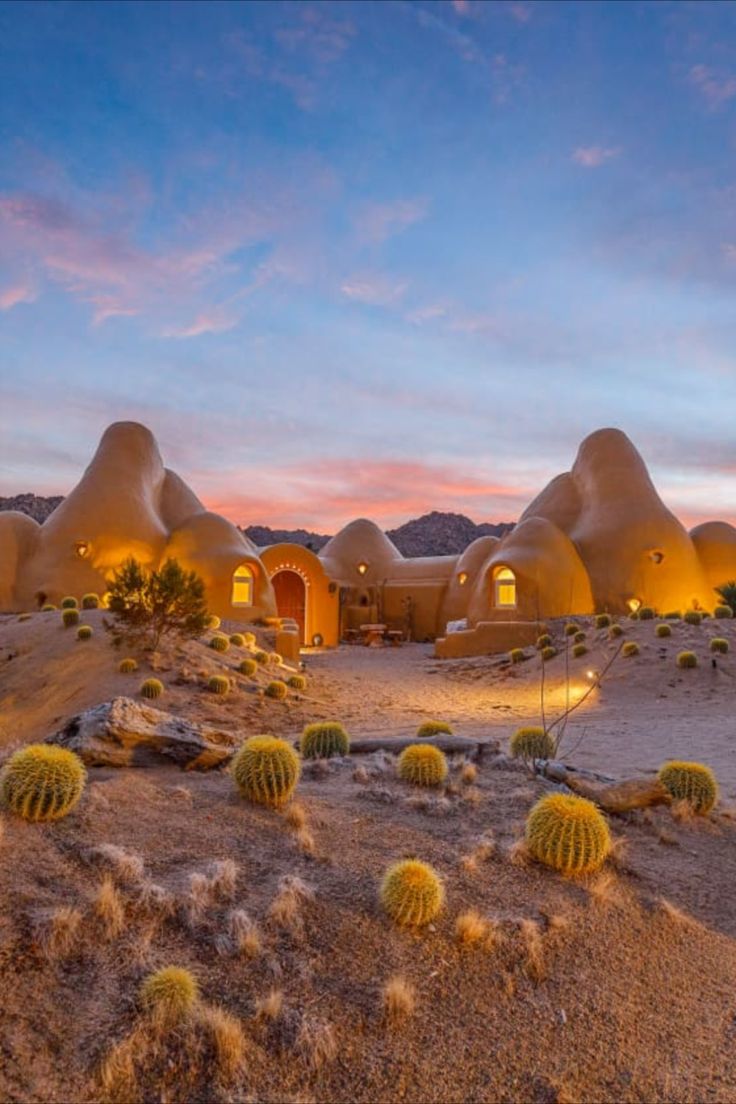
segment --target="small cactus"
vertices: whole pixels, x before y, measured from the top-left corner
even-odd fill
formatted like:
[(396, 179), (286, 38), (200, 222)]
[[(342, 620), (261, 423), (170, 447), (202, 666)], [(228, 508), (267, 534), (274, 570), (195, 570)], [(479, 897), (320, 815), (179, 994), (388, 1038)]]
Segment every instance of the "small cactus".
[(543, 662), (547, 662), (554, 658), (557, 654), (557, 649), (553, 646), (548, 646), (543, 648), (541, 652), (541, 657)]
[(617, 624), (612, 624), (609, 628), (608, 633), (609, 639), (615, 639), (623, 635), (623, 629), (621, 625)]
[(509, 658), (513, 665), (523, 662), (526, 657), (523, 648), (512, 648), (509, 653)]
[(682, 618), (687, 624), (694, 625), (700, 625), (702, 622), (702, 612), (695, 610), (687, 610)]
[(586, 645), (581, 642), (574, 645), (572, 649), (572, 654), (574, 658), (579, 658), (585, 655), (588, 650)]
[(573, 644), (579, 644), (585, 642), (587, 638), (586, 632), (581, 630), (575, 633), (573, 639)]
[(671, 626), (664, 622), (658, 624), (655, 629), (655, 635), (659, 638), (663, 638), (670, 637), (672, 633)]
[(653, 620), (655, 615), (653, 608), (646, 606), (642, 606), (639, 610), (639, 620)]
[(681, 612), (673, 610), (665, 613), (664, 615), (665, 619), (670, 620), (680, 620), (682, 616)]
[(306, 689), (307, 681), (305, 676), (298, 674), (292, 674), (287, 681), (287, 685), (292, 689), (298, 691), (302, 691)]
[(221, 625), (221, 620), (219, 616), (213, 614), (208, 617), (206, 625), (208, 629), (215, 631), (219, 629)]
[(441, 784), (447, 776), (448, 770), (447, 760), (442, 751), (432, 745), (426, 744), (413, 744), (403, 750), (398, 759), (398, 774), (402, 781), (421, 786), (435, 786)]
[(258, 669), (258, 665), (254, 659), (247, 658), (247, 659), (242, 660), (238, 666), (238, 671), (242, 674), (248, 677), (253, 677)]
[(566, 624), (564, 628), (564, 632), (565, 636), (574, 636), (579, 630), (579, 625), (575, 623), (571, 622)]
[(148, 678), (141, 684), (140, 691), (143, 698), (150, 699), (154, 699), (159, 697), (164, 691), (164, 686), (162, 682), (155, 678)]
[(77, 640), (84, 641), (90, 639), (93, 635), (93, 630), (91, 626), (87, 625), (81, 625), (77, 630)]
[(718, 654), (727, 654), (729, 650), (729, 643), (727, 639), (723, 638), (712, 638), (710, 642), (710, 652)]
[(535, 644), (536, 650), (542, 651), (545, 647), (549, 647), (552, 643), (552, 638), (550, 634), (545, 633), (537, 637)]
[(98, 594), (91, 592), (84, 595), (81, 603), (82, 609), (87, 610), (98, 609), (100, 605), (100, 599)]
[(64, 607), (61, 612), (63, 627), (68, 628), (73, 627), (79, 623), (79, 612), (76, 608), (68, 607)]
[(253, 659), (260, 665), (266, 665), (268, 662), (268, 653), (262, 650), (257, 650), (254, 654)]
[(639, 621), (639, 613), (638, 609), (630, 612), (629, 617), (630, 621), (631, 620)]
[(300, 761), (296, 751), (285, 741), (266, 734), (249, 738), (233, 758), (231, 770), (234, 780), (242, 795), (253, 802), (279, 808), (289, 800), (298, 782), (300, 771)]
[(695, 653), (691, 651), (683, 651), (678, 654), (676, 661), (678, 668), (688, 669), (697, 667), (698, 663), (697, 657)]
[(209, 678), (207, 686), (209, 691), (223, 697), (228, 694), (230, 690), (230, 681), (225, 675), (214, 675)]
[(402, 926), (424, 926), (436, 918), (442, 907), (444, 900), (444, 887), (438, 875), (431, 866), (416, 859), (407, 859), (390, 866), (384, 876), (380, 890), (380, 896), (383, 907), (393, 921)]
[(429, 738), (438, 735), (452, 735), (453, 729), (447, 722), (435, 720), (429, 720), (422, 723), (418, 728), (416, 734), (417, 738)]
[(610, 627), (611, 623), (611, 616), (607, 613), (602, 613), (595, 616), (595, 628), (598, 630)]
[(80, 758), (69, 750), (52, 745), (40, 744), (28, 746), (13, 753), (0, 774), (0, 795), (3, 803), (14, 813), (30, 821), (48, 821), (62, 818), (76, 805), (82, 794), (86, 780), (86, 770)]
[(566, 875), (580, 875), (594, 872), (603, 864), (611, 848), (610, 834), (607, 822), (594, 803), (584, 798), (553, 792), (541, 798), (530, 811), (526, 825), (526, 842), (531, 855), (539, 861)]
[(138, 670), (138, 663), (134, 658), (128, 657), (121, 660), (118, 666), (119, 673), (128, 674), (133, 673)]
[(511, 755), (516, 758), (521, 758), (529, 760), (538, 759), (553, 759), (555, 754), (555, 744), (552, 736), (541, 727), (537, 726), (529, 726), (518, 728), (511, 738), (510, 745)]
[(243, 647), (245, 643), (245, 638), (243, 634), (238, 633), (234, 633), (229, 636), (229, 643), (235, 647)]
[(267, 697), (277, 700), (282, 700), (286, 698), (288, 693), (288, 688), (285, 682), (281, 680), (272, 680), (266, 685), (264, 692)]
[(55, 611), (57, 608), (57, 606), (51, 603), (46, 603), (41, 606), (41, 612), (46, 612)]
[(302, 756), (306, 759), (317, 759), (330, 758), (336, 756), (345, 756), (349, 754), (350, 744), (349, 736), (342, 724), (335, 722), (318, 722), (305, 726), (300, 741), (300, 748)]
[(280, 654), (276, 652), (272, 652), (268, 654), (268, 663), (273, 666), (280, 666), (282, 663), (282, 658)]
[(244, 646), (251, 648), (256, 644), (256, 637), (254, 633), (249, 631), (242, 634), (244, 639)]
[(68, 596), (63, 598), (60, 604), (61, 610), (68, 609), (78, 609), (78, 603), (76, 597)]
[(731, 619), (733, 616), (733, 612), (730, 606), (726, 605), (717, 605), (712, 612), (715, 619)]
[(184, 1021), (194, 1009), (199, 999), (199, 986), (194, 976), (184, 968), (170, 966), (158, 970), (147, 977), (142, 983), (139, 993), (141, 1004), (147, 1012), (169, 1023)]
[(218, 652), (222, 653), (227, 652), (230, 646), (230, 642), (227, 636), (217, 633), (209, 640), (209, 647)]
[(715, 804), (718, 796), (718, 785), (714, 774), (710, 767), (694, 762), (672, 760), (665, 763), (658, 773), (659, 780), (675, 800), (685, 800), (697, 814), (708, 814)]
[(622, 645), (621, 652), (622, 656), (628, 658), (639, 655), (640, 651), (638, 643), (634, 641), (627, 641)]

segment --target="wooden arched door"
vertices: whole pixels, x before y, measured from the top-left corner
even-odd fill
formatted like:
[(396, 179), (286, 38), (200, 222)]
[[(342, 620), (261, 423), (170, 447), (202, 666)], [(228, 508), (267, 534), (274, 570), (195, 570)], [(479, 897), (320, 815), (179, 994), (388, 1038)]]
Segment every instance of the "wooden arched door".
[(306, 588), (305, 583), (301, 576), (295, 571), (284, 569), (273, 575), (271, 580), (275, 596), (278, 615), (285, 618), (291, 618), (299, 624), (301, 644), (305, 644), (306, 620)]

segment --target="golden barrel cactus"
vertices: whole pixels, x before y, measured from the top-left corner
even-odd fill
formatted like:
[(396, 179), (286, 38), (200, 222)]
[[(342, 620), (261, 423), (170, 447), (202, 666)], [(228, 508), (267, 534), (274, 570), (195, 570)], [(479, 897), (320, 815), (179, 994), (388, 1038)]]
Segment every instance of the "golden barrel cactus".
[(80, 758), (68, 749), (46, 744), (39, 744), (26, 747), (15, 752), (7, 762), (0, 775), (0, 796), (4, 805), (14, 813), (30, 821), (51, 821), (65, 816), (80, 800), (86, 781), (86, 770)]
[(438, 916), (444, 901), (444, 888), (441, 880), (436, 872), (430, 865), (415, 859), (407, 859), (392, 865), (385, 873), (380, 890), (380, 899), (385, 910), (394, 922), (402, 926), (425, 926)]
[(299, 778), (301, 766), (299, 757), (294, 749), (285, 741), (269, 735), (258, 735), (247, 740), (236, 754), (232, 762), (232, 776), (242, 795), (253, 802), (277, 808), (283, 806), (291, 797)]
[(401, 779), (414, 785), (425, 786), (433, 786), (440, 785), (446, 778), (448, 771), (447, 759), (441, 750), (429, 744), (413, 744), (406, 748), (400, 755), (398, 761), (398, 774)]
[(541, 798), (530, 811), (526, 825), (526, 841), (530, 854), (540, 862), (566, 875), (581, 875), (591, 873), (599, 869), (610, 852), (611, 844), (608, 823), (596, 805), (585, 798), (556, 792)]
[(517, 729), (511, 738), (510, 745), (511, 755), (516, 758), (530, 759), (552, 759), (555, 754), (555, 743), (551, 735), (539, 726), (527, 726)]
[(349, 736), (343, 725), (338, 722), (317, 722), (306, 726), (303, 731), (300, 742), (300, 749), (303, 757), (310, 759), (320, 759), (338, 756), (345, 756), (349, 754), (350, 744)]
[(718, 796), (718, 787), (715, 775), (709, 767), (695, 762), (673, 760), (666, 763), (661, 767), (657, 777), (675, 800), (686, 801), (697, 814), (706, 815), (714, 806)]

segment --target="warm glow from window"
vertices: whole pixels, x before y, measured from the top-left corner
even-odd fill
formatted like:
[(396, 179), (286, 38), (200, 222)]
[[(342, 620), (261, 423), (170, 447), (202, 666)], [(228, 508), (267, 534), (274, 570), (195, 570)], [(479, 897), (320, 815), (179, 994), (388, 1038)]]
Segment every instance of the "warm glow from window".
[(368, 569), (368, 564), (365, 562), (361, 562), (357, 565), (357, 569), (360, 575), (363, 576), (365, 575)]
[(234, 606), (251, 606), (253, 603), (253, 574), (252, 570), (248, 565), (242, 564), (236, 570), (233, 577), (231, 603)]
[(468, 577), (467, 572), (460, 572), (458, 576), (458, 582), (460, 586), (464, 586), (467, 581)]
[(494, 577), (495, 606), (500, 607), (511, 608), (516, 607), (516, 577), (509, 567), (501, 567), (495, 572)]

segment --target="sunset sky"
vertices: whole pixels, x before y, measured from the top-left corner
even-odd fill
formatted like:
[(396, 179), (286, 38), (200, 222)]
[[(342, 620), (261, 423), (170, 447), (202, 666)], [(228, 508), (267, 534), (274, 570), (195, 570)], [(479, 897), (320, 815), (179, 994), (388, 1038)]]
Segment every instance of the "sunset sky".
[(315, 528), (329, 533), (359, 514), (390, 526), (431, 509), (453, 509), (479, 520), (512, 520), (552, 476), (570, 467), (581, 437), (601, 426), (619, 426), (640, 449), (667, 504), (688, 523), (718, 516), (736, 522), (736, 5), (723, 3), (389, 2), (269, 3), (3, 3), (0, 7), (0, 494), (65, 492), (74, 486), (108, 422), (135, 418), (153, 429), (165, 458), (209, 505), (239, 522)]

